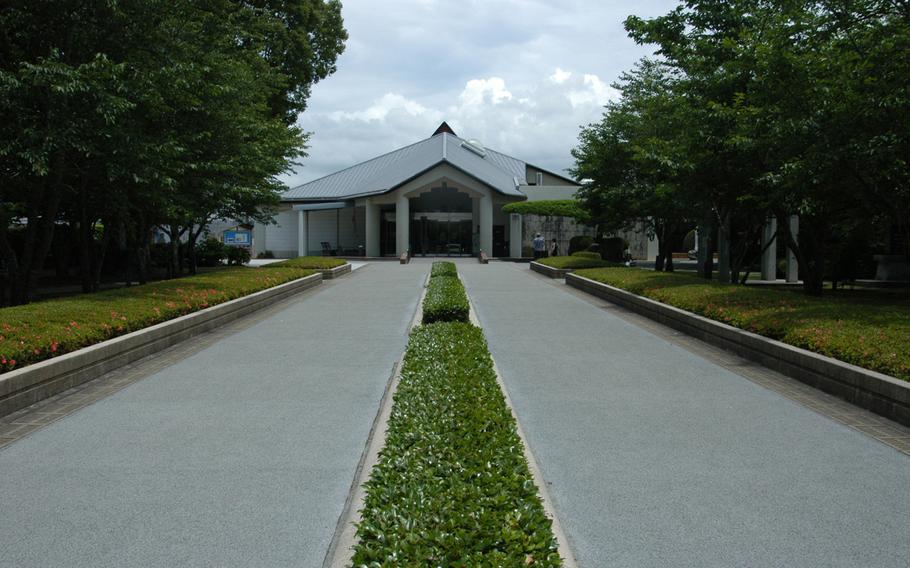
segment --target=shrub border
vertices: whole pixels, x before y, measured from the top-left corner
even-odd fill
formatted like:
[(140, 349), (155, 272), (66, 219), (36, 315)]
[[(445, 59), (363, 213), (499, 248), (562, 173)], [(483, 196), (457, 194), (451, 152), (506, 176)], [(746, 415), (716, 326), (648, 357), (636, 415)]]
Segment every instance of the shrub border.
[(568, 274), (565, 284), (616, 304), (713, 345), (722, 348), (870, 411), (910, 427), (910, 383), (873, 371), (768, 338), (602, 283), (574, 274)]
[(0, 376), (0, 418), (73, 387), (94, 379), (108, 372), (169, 347), (179, 342), (210, 330), (300, 292), (321, 284), (324, 275), (316, 273), (151, 326), (56, 357), (35, 363)]

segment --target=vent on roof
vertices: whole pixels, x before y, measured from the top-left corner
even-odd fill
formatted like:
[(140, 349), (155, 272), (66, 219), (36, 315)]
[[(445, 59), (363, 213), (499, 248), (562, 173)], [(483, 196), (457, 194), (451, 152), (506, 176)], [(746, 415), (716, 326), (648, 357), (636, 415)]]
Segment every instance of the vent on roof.
[(484, 146), (476, 139), (471, 139), (466, 141), (462, 142), (461, 146), (475, 154), (481, 157), (485, 157), (486, 153)]

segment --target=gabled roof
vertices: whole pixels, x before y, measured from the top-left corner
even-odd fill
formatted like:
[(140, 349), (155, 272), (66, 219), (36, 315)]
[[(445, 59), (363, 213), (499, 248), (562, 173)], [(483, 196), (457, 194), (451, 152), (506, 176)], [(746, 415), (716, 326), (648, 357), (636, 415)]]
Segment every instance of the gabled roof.
[(391, 191), (440, 164), (447, 164), (476, 179), (501, 194), (516, 197), (524, 197), (518, 186), (526, 183), (526, 163), (517, 159), (464, 140), (455, 135), (444, 122), (431, 137), (326, 176), (292, 188), (283, 194), (282, 199), (289, 201), (339, 200), (386, 193)]

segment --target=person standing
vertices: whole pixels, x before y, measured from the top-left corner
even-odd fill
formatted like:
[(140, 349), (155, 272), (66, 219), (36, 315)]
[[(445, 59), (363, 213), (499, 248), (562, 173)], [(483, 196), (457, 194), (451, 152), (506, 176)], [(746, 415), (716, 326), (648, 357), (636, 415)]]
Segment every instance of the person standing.
[(549, 256), (554, 257), (559, 255), (559, 250), (558, 243), (556, 238), (553, 238), (550, 247), (549, 252)]
[(546, 248), (546, 244), (545, 240), (540, 233), (536, 233), (535, 237), (532, 242), (533, 247), (534, 259), (536, 260), (544, 256), (544, 253)]

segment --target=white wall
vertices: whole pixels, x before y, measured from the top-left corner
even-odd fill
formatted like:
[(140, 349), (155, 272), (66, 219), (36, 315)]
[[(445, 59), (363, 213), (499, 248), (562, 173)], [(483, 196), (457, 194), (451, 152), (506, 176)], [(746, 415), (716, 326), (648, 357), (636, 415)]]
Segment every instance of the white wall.
[(297, 212), (293, 211), (288, 208), (282, 208), (274, 218), (277, 224), (270, 224), (265, 226), (265, 245), (264, 250), (269, 250), (278, 258), (292, 258), (297, 256)]
[(311, 211), (307, 212), (308, 218), (308, 237), (307, 241), (308, 251), (308, 255), (322, 255), (322, 249), (321, 242), (328, 242), (333, 250), (337, 247), (336, 220), (336, 210), (323, 210), (319, 211)]

